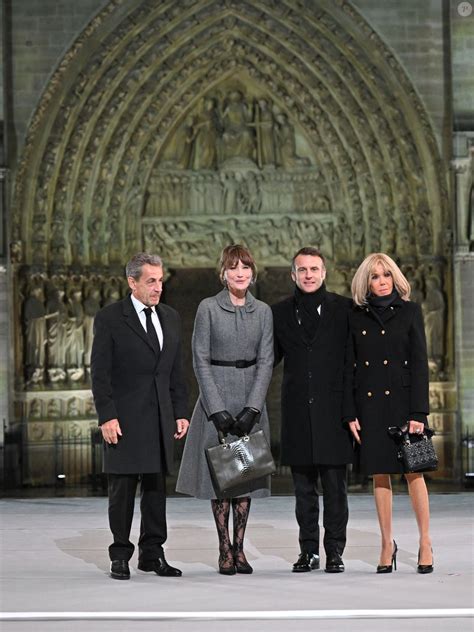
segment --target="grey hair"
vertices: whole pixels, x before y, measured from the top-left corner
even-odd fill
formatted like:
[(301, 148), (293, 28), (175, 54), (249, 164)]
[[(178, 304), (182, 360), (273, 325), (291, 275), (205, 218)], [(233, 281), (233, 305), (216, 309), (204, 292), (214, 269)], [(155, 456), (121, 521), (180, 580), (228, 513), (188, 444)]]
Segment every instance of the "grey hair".
[(145, 253), (136, 253), (130, 260), (126, 265), (125, 269), (126, 277), (131, 277), (138, 281), (142, 273), (142, 266), (146, 264), (154, 266), (159, 266), (163, 267), (163, 263), (161, 258), (156, 255), (152, 255)]

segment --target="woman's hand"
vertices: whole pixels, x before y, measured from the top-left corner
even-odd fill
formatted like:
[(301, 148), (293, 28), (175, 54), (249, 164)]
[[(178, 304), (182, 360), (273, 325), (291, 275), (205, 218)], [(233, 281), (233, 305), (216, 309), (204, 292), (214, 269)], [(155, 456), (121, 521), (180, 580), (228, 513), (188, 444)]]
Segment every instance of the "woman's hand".
[(229, 431), (235, 422), (235, 418), (226, 410), (222, 410), (210, 415), (209, 419), (213, 422), (218, 432), (221, 431), (226, 435)]
[(348, 422), (349, 427), (352, 434), (355, 440), (358, 444), (361, 444), (361, 439), (359, 433), (361, 429), (360, 423), (356, 418), (355, 420)]
[(252, 429), (256, 423), (258, 417), (260, 413), (257, 409), (250, 407), (246, 407), (236, 415), (236, 421), (232, 428), (232, 432), (240, 436), (245, 434), (249, 434)]
[(419, 422), (414, 420), (410, 420), (408, 424), (408, 432), (411, 434), (422, 434), (424, 431), (425, 425), (421, 422)]

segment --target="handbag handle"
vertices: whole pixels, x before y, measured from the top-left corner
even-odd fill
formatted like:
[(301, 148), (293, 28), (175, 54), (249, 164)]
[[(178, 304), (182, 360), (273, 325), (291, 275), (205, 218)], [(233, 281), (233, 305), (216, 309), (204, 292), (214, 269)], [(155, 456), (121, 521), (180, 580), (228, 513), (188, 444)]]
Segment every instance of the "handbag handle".
[[(228, 445), (226, 441), (226, 435), (220, 430), (218, 430), (218, 435), (219, 443), (223, 445)], [(247, 441), (249, 440), (249, 438), (248, 434), (244, 434), (241, 438), (242, 440)]]

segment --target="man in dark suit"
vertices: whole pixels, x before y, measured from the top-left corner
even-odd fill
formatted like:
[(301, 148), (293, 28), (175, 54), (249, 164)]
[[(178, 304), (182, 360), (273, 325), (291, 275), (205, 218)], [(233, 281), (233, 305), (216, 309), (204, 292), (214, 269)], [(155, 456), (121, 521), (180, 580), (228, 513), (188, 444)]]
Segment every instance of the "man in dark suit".
[(296, 516), (299, 526), (300, 555), (293, 567), (293, 572), (304, 572), (319, 569), (319, 503), (317, 485), (319, 477), (323, 490), (324, 516), (324, 547), (326, 555), (326, 573), (344, 572), (342, 554), (345, 546), (348, 515), (346, 476), (346, 465), (352, 461), (352, 444), (347, 428), (343, 425), (342, 414), (343, 385), (346, 349), (349, 340), (348, 319), (350, 300), (326, 290), (324, 282), (326, 274), (324, 257), (316, 248), (306, 247), (298, 251), (292, 261), (291, 277), (295, 283), (294, 295), (272, 306), (274, 322), (275, 364), (284, 360), (281, 400), (282, 415), (281, 424), (281, 464), (291, 466), (296, 500)]
[(134, 551), (134, 546), (129, 539), (132, 522), (136, 489), (139, 479), (141, 486), (141, 519), (138, 569), (148, 572), (153, 571), (160, 576), (181, 576), (181, 571), (169, 565), (164, 556), (163, 547), (167, 534), (165, 507), (165, 474), (171, 470), (173, 455), (173, 439), (183, 438), (188, 428), (187, 392), (181, 365), (181, 336), (179, 315), (171, 307), (159, 304), (163, 282), (163, 265), (159, 257), (139, 252), (126, 265), (126, 273), (131, 295), (100, 310), (95, 317), (91, 365), (92, 389), (104, 442), (104, 471), (108, 474), (109, 522), (114, 539), (108, 550), (111, 561), (111, 577), (115, 579), (130, 579), (129, 563)]

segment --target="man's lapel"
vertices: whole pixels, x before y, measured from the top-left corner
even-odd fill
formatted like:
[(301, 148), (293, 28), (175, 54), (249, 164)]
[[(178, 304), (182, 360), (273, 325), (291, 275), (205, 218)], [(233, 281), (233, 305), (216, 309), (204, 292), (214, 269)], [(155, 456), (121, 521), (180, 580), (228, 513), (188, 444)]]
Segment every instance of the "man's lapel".
[(125, 322), (132, 330), (136, 334), (154, 351), (155, 351), (152, 343), (142, 325), (129, 295), (123, 302), (123, 313)]

